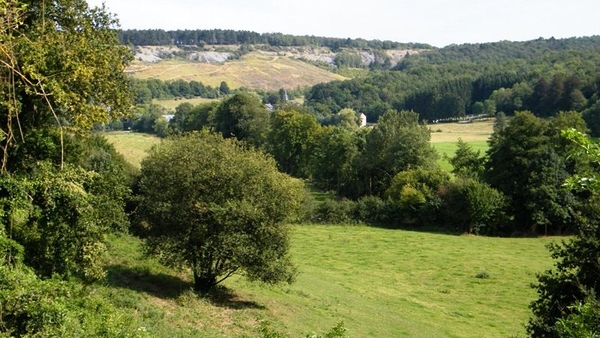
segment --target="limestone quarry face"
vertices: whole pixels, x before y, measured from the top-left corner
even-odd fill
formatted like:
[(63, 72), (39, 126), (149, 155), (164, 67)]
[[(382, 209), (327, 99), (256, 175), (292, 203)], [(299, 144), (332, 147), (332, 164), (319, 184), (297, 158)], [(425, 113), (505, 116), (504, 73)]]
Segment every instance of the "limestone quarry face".
[(210, 51), (206, 52), (194, 52), (187, 55), (186, 58), (191, 61), (195, 61), (209, 63), (222, 63), (228, 60), (233, 54), (229, 52), (213, 52)]
[(191, 61), (195, 61), (209, 63), (222, 63), (228, 60), (234, 54), (231, 52), (203, 51), (192, 51), (174, 46), (137, 46), (134, 51), (135, 55), (135, 59), (144, 62), (158, 62), (167, 59), (171, 59), (177, 57), (183, 57)]
[[(227, 48), (215, 46), (207, 48), (213, 50), (202, 50), (196, 46), (185, 46), (181, 47), (175, 46), (136, 46), (134, 52), (136, 60), (144, 62), (158, 62), (164, 60), (175, 58), (184, 58), (190, 61), (209, 63), (222, 63), (231, 59), (235, 54), (233, 50), (239, 48), (239, 46), (230, 46), (231, 51), (220, 51)], [(335, 65), (335, 60), (337, 53), (326, 47), (314, 47), (310, 46), (292, 47), (281, 47), (271, 48), (263, 46), (254, 46), (254, 51), (266, 55), (276, 55), (314, 62), (318, 62), (331, 65)], [(386, 50), (382, 52), (390, 59), (392, 65), (396, 64), (406, 56), (420, 53), (423, 50)], [(373, 51), (356, 49), (354, 50), (344, 50), (361, 56), (363, 66), (368, 66), (376, 60), (378, 56)]]

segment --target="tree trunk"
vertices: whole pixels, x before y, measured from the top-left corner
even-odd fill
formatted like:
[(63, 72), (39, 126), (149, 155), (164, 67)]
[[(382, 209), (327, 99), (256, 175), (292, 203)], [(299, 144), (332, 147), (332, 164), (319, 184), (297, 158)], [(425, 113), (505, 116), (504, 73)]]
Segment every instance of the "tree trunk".
[(198, 275), (195, 271), (194, 273), (194, 291), (203, 295), (208, 293), (216, 284), (216, 277), (214, 276), (204, 276)]

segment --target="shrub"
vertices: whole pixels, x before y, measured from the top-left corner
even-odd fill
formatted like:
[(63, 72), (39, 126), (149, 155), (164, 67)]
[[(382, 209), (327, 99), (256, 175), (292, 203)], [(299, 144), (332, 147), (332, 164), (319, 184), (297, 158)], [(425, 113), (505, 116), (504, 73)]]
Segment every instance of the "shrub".
[(440, 213), (440, 223), (444, 225), (465, 233), (470, 233), (490, 235), (497, 235), (505, 231), (503, 227), (505, 220), (503, 209), (505, 205), (505, 198), (501, 193), (486, 184), (470, 178), (460, 178), (447, 184), (438, 192), (442, 202)]
[(487, 271), (483, 270), (481, 271), (479, 271), (475, 276), (475, 278), (482, 279), (486, 279), (490, 278), (490, 274)]
[(356, 210), (356, 202), (348, 200), (330, 200), (326, 200), (316, 207), (313, 216), (313, 221), (318, 223), (335, 224), (341, 224), (356, 223), (357, 221), (355, 216)]
[(398, 174), (393, 178), (389, 187), (386, 192), (386, 217), (388, 222), (396, 225), (407, 226), (417, 226), (430, 225), (435, 219), (439, 203), (437, 193), (441, 186), (450, 180), (450, 175), (446, 172), (440, 169), (429, 170), (421, 168), (417, 168), (402, 172)]
[(356, 219), (361, 222), (368, 223), (386, 223), (387, 219), (385, 209), (385, 202), (378, 197), (374, 196), (364, 196), (356, 203), (355, 214)]

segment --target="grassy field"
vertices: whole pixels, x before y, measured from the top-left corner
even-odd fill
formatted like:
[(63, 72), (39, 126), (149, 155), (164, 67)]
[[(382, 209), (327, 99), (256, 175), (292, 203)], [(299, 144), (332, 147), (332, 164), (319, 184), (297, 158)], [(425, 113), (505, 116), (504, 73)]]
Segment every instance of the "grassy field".
[(431, 142), (434, 143), (453, 142), (457, 142), (460, 137), (464, 142), (486, 141), (493, 132), (493, 120), (488, 120), (486, 121), (467, 123), (444, 123), (427, 125), (432, 132), (431, 135)]
[[(535, 281), (535, 274), (551, 267), (552, 261), (545, 245), (560, 238), (493, 238), (425, 233), (358, 226), (295, 225), (292, 231), (292, 256), (300, 271), (295, 284), (275, 287), (249, 283), (239, 277), (233, 277), (224, 283), (224, 288), (208, 299), (198, 298), (191, 291), (190, 272), (169, 269), (142, 255), (140, 240), (131, 236), (111, 237), (109, 251), (105, 258), (108, 277), (104, 285), (91, 286), (89, 291), (101, 294), (134, 316), (133, 326), (145, 331), (152, 337), (260, 337), (259, 327), (267, 322), (276, 330), (299, 338), (313, 332), (323, 333), (342, 321), (352, 337), (519, 337), (525, 335), (524, 325), (530, 315), (528, 305), (536, 296), (535, 291), (528, 286)], [(435, 125), (442, 131), (434, 133), (434, 144), (441, 151), (449, 152), (459, 137), (469, 141), (477, 149), (484, 149), (491, 125)], [(107, 138), (133, 163), (138, 165), (148, 149), (160, 139), (151, 136), (132, 133), (106, 133)], [(477, 127), (473, 131), (464, 126)]]
[[(431, 142), (440, 155), (439, 163), (442, 168), (449, 171), (453, 168), (444, 156), (452, 157), (457, 147), (456, 144), (459, 138), (468, 143), (472, 146), (474, 150), (480, 150), (483, 155), (488, 148), (487, 140), (491, 134), (493, 129), (493, 122), (489, 121), (466, 124), (460, 124), (456, 123), (431, 125)], [(105, 135), (125, 157), (137, 167), (152, 145), (161, 141), (152, 135), (137, 133), (106, 133)], [(182, 100), (176, 100), (154, 101), (169, 109), (173, 109), (178, 105), (184, 102), (188, 102), (195, 104), (210, 101), (206, 99), (193, 99), (188, 101)]]
[(230, 88), (246, 87), (256, 89), (277, 90), (281, 88), (295, 88), (299, 86), (311, 86), (319, 83), (345, 79), (341, 76), (302, 61), (284, 57), (250, 53), (237, 60), (229, 61), (222, 64), (193, 62), (182, 60), (172, 60), (155, 63), (146, 63), (135, 61), (128, 71), (133, 77), (143, 79), (155, 78), (163, 80), (173, 80), (182, 79), (188, 81), (195, 80), (214, 87), (218, 87), (222, 81), (226, 81)]
[(489, 147), (487, 141), (493, 131), (493, 120), (478, 122), (461, 124), (457, 123), (433, 124), (429, 126), (431, 132), (431, 143), (440, 155), (438, 163), (444, 170), (452, 171), (452, 166), (446, 158), (454, 156), (459, 138), (470, 144), (475, 151), (479, 150), (482, 156)]
[(527, 306), (535, 297), (535, 291), (528, 286), (535, 280), (534, 274), (551, 266), (551, 259), (544, 245), (556, 239), (542, 238), (507, 239), (447, 235), (383, 229), (361, 226), (327, 226), (303, 225), (293, 227), (292, 255), (300, 270), (296, 284), (275, 287), (249, 283), (237, 277), (225, 281), (226, 290), (221, 290), (211, 299), (197, 298), (189, 291), (191, 287), (189, 274), (168, 269), (141, 255), (140, 240), (128, 236), (111, 239), (110, 252), (105, 261), (109, 274), (106, 286), (97, 286), (95, 291), (110, 297), (118, 306), (129, 308), (136, 319), (136, 326), (142, 327), (151, 337), (224, 337), (259, 336), (258, 327), (268, 321), (274, 329), (298, 338), (312, 332), (324, 332), (342, 320), (350, 337), (503, 337), (524, 335), (524, 325), (530, 314)]
[(126, 159), (128, 161), (139, 169), (142, 159), (147, 155), (147, 151), (155, 144), (160, 143), (160, 138), (149, 134), (128, 132), (110, 132), (102, 134), (115, 146), (117, 151), (123, 155)]
[(196, 105), (211, 102), (216, 101), (216, 99), (211, 99), (201, 98), (197, 98), (185, 99), (185, 98), (166, 100), (153, 100), (152, 103), (159, 105), (163, 107), (168, 111), (175, 111), (176, 107), (183, 103), (189, 103), (195, 106)]

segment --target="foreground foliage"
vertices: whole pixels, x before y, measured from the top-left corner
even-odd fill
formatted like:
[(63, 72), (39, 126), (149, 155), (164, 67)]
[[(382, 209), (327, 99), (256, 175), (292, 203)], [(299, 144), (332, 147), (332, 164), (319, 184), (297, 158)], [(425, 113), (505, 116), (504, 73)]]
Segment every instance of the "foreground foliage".
[(101, 259), (106, 248), (106, 234), (124, 230), (127, 226), (127, 216), (124, 211), (129, 194), (130, 172), (124, 161), (104, 139), (85, 134), (93, 125), (122, 117), (131, 105), (126, 75), (122, 72), (131, 56), (127, 48), (119, 45), (115, 32), (116, 20), (102, 9), (89, 8), (84, 0), (33, 1), (0, 0), (0, 161), (0, 336), (128, 336), (135, 332), (127, 325), (128, 316), (101, 299), (87, 294), (85, 284), (105, 277), (105, 271)]
[[(528, 332), (535, 337), (593, 337), (600, 333), (600, 322), (598, 318), (600, 300), (596, 297), (600, 292), (600, 286), (598, 282), (600, 275), (600, 225), (596, 222), (584, 222), (578, 227), (576, 237), (568, 242), (564, 242), (560, 245), (555, 244), (550, 246), (552, 257), (556, 260), (554, 269), (539, 275), (537, 283), (533, 286), (538, 290), (538, 299), (531, 303), (533, 318), (529, 321)], [(574, 150), (573, 155), (589, 162), (593, 165), (591, 171), (575, 176), (567, 181), (566, 187), (587, 195), (588, 202), (585, 209), (588, 214), (593, 214), (597, 220), (600, 213), (600, 187), (598, 183), (598, 166), (600, 166), (600, 148), (573, 128), (562, 133), (578, 147)]]
[(4, 231), (0, 229), (0, 276), (0, 337), (79, 337), (84, 336), (93, 337), (143, 337), (148, 336), (142, 331), (138, 330), (134, 316), (125, 309), (119, 309), (106, 298), (90, 292), (83, 284), (62, 280), (58, 278), (41, 279), (30, 268), (23, 264), (23, 247), (14, 241), (6, 237)]

